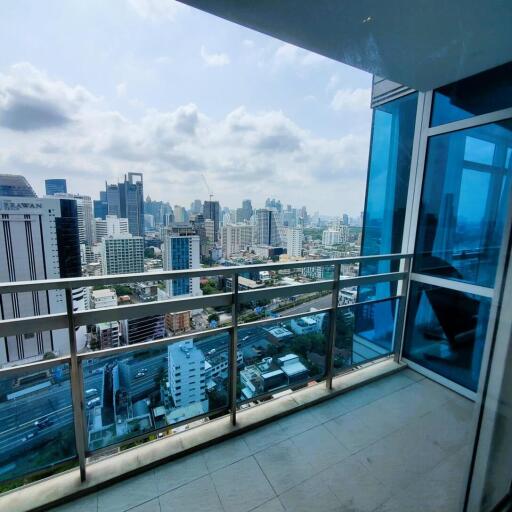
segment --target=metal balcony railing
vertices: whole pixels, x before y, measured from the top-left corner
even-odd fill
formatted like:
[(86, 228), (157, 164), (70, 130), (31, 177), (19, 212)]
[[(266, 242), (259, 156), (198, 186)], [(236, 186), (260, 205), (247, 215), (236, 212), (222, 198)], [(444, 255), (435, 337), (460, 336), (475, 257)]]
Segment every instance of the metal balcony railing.
[[(271, 396), (277, 389), (262, 389), (251, 398), (245, 400), (240, 396), (240, 373), (237, 359), (239, 348), (244, 343), (246, 329), (267, 328), (275, 324), (313, 315), (324, 315), (328, 322), (322, 354), (315, 355), (316, 366), (321, 359), (323, 366), (313, 378), (317, 381), (323, 381), (331, 389), (333, 377), (338, 373), (336, 366), (337, 314), (344, 311), (366, 311), (366, 317), (374, 315), (373, 307), (382, 302), (392, 303), (392, 343), (383, 347), (377, 346), (373, 356), (356, 354), (341, 371), (352, 369), (360, 364), (384, 357), (400, 358), (404, 326), (404, 319), (412, 255), (404, 254), (385, 255), (228, 267), (216, 267), (190, 270), (20, 282), (0, 283), (0, 295), (53, 290), (65, 290), (66, 312), (32, 317), (9, 319), (0, 321), (0, 338), (38, 332), (66, 329), (69, 337), (69, 355), (0, 369), (0, 384), (14, 381), (22, 376), (65, 369), (65, 376), (68, 368), (70, 405), (50, 409), (51, 414), (41, 413), (38, 420), (25, 416), (21, 407), (16, 408), (16, 418), (0, 432), (0, 452), (31, 446), (34, 436), (41, 440), (45, 434), (56, 428), (55, 422), (62, 421), (62, 425), (72, 424), (74, 431), (74, 452), (70, 458), (79, 464), (81, 479), (86, 480), (86, 459), (105, 449), (110, 449), (145, 438), (202, 418), (230, 414), (232, 423), (236, 423), (237, 409), (244, 403)], [(227, 355), (226, 401), (222, 406), (159, 426), (155, 424), (139, 433), (116, 437), (104, 447), (96, 447), (89, 427), (94, 423), (86, 388), (93, 375), (100, 374), (101, 386), (105, 385), (105, 365), (132, 354), (156, 351), (162, 368), (167, 367), (164, 351), (170, 346), (181, 341), (193, 339), (193, 343), (222, 338)], [(207, 307), (231, 307), (231, 326), (212, 328), (135, 344), (79, 353), (77, 349), (76, 328), (108, 321), (125, 320), (169, 313), (202, 309)], [(168, 300), (81, 311), (73, 311), (72, 289), (84, 287), (212, 276), (223, 276), (233, 279), (231, 292), (195, 297), (174, 298)], [(274, 298), (295, 296), (312, 292), (332, 292), (331, 306), (308, 313), (304, 312), (245, 323), (239, 323), (240, 305)], [(273, 271), (333, 266), (332, 278), (301, 284), (271, 287), (241, 291), (238, 284), (239, 276), (250, 271)], [(388, 289), (397, 291), (385, 297), (339, 305), (339, 295), (342, 288), (357, 287), (393, 282), (397, 285)], [(387, 261), (399, 270), (384, 273), (354, 277), (343, 277), (340, 272), (343, 265), (358, 263), (367, 264)], [(43, 468), (56, 467), (61, 463), (53, 459), (36, 467), (19, 467), (13, 473), (18, 479)], [(278, 387), (278, 391), (297, 388), (312, 378), (306, 377), (299, 381), (290, 379), (286, 385)], [(11, 400), (27, 400), (23, 393), (3, 395), (4, 405)], [(58, 380), (55, 393), (66, 393), (68, 382), (62, 378)], [(362, 334), (360, 349), (365, 352), (369, 347)], [(9, 460), (4, 461), (5, 472), (9, 473)]]

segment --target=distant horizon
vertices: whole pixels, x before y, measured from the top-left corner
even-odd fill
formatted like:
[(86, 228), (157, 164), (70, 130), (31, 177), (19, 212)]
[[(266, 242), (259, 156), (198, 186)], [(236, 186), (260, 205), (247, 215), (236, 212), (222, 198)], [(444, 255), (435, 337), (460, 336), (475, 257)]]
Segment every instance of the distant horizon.
[[(371, 117), (370, 100), (371, 75), (173, 1), (115, 0), (106, 4), (98, 1), (43, 4), (35, 0), (23, 0), (7, 5), (8, 14), (0, 19), (0, 43), (5, 51), (0, 54), (0, 172), (25, 175), (36, 191), (44, 191), (44, 179), (67, 178), (69, 191), (97, 197), (105, 181), (114, 182), (126, 172), (144, 172), (145, 195), (174, 204), (187, 205), (196, 198), (208, 195), (202, 175), (221, 204), (236, 205), (246, 196), (261, 205), (267, 197), (278, 197), (285, 204), (306, 205), (309, 210), (331, 215), (345, 213), (357, 217), (364, 204)], [(25, 26), (22, 33), (15, 28)]]

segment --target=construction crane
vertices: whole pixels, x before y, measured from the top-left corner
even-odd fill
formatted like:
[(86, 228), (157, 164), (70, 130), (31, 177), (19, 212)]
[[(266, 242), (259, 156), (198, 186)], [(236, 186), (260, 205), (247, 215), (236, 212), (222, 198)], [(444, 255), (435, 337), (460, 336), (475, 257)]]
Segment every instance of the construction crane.
[(209, 194), (209, 201), (211, 202), (214, 195), (211, 190), (206, 179), (205, 175), (202, 173), (201, 175), (203, 179), (204, 183)]

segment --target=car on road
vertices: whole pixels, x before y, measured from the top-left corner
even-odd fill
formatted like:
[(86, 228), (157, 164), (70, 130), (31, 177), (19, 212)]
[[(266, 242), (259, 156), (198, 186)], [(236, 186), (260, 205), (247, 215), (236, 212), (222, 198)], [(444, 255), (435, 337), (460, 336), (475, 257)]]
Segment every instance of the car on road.
[(100, 404), (100, 397), (97, 397), (90, 400), (87, 402), (87, 406), (88, 408), (92, 408)]
[(53, 421), (51, 418), (47, 417), (40, 420), (37, 420), (34, 422), (34, 426), (38, 428), (40, 430), (42, 430), (51, 426), (52, 424), (53, 426)]
[(32, 439), (36, 436), (37, 432), (38, 431), (34, 431), (30, 432), (20, 440), (23, 442), (26, 442)]
[(135, 378), (140, 378), (145, 376), (148, 370), (143, 368), (144, 369), (141, 369), (136, 373)]
[(85, 394), (86, 398), (92, 397), (96, 395), (98, 395), (98, 390), (95, 388), (90, 388), (85, 391)]

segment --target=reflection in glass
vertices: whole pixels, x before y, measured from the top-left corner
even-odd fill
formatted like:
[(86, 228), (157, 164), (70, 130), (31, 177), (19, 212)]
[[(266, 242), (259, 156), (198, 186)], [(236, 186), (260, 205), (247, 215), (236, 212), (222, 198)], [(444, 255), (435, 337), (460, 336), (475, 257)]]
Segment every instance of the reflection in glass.
[(512, 103), (512, 63), (508, 63), (493, 69), (483, 72), (440, 88), (434, 91), (431, 126), (436, 126), (511, 107)]
[(413, 282), (411, 284), (406, 334), (404, 344), (404, 356), (409, 359), (471, 390), (476, 392), (489, 314), (490, 299), (449, 289)]
[[(414, 93), (385, 104), (374, 109), (371, 144), (361, 251), (362, 256), (381, 254), (400, 253), (402, 248), (402, 238), (410, 170), (418, 94)], [(360, 275), (366, 275), (387, 272), (396, 269), (397, 262), (382, 261), (362, 264)], [(391, 283), (383, 283), (367, 287), (360, 292), (361, 301), (370, 298), (382, 298), (390, 295)]]
[(391, 354), (394, 346), (395, 324), (399, 299), (388, 299), (368, 304), (361, 304), (343, 308), (338, 308), (336, 319), (336, 335), (334, 355), (334, 363), (335, 373), (340, 373), (349, 368)]
[(414, 271), (491, 287), (493, 286), (510, 188), (511, 166), (509, 155), (512, 144), (512, 121), (507, 121), (431, 137), (429, 143), (418, 226), (414, 266)]
[(0, 481), (11, 480), (76, 458), (74, 428), (70, 384), (69, 365), (60, 365), (55, 367), (30, 373), (21, 373), (14, 377), (0, 379)]
[(129, 352), (118, 356), (84, 360), (84, 386), (89, 450), (93, 450), (129, 439), (138, 435), (188, 420), (225, 407), (228, 399), (229, 339), (227, 332), (196, 340), (179, 341), (157, 349)]
[(274, 323), (263, 327), (259, 326), (251, 326), (240, 328), (238, 333), (239, 347), (244, 364), (239, 364), (237, 395), (239, 400), (246, 400), (280, 391), (287, 388), (303, 385), (312, 380), (318, 380), (324, 377), (325, 371), (326, 345), (329, 326), (329, 316), (325, 313), (319, 313)]

